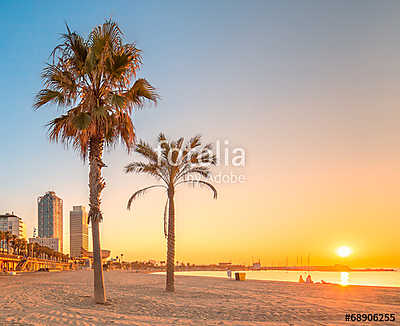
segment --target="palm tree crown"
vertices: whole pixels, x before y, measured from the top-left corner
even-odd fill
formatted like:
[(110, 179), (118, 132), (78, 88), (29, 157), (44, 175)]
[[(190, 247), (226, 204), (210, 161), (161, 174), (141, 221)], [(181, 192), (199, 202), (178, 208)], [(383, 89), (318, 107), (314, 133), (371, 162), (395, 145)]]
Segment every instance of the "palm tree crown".
[(92, 30), (87, 39), (72, 31), (67, 25), (67, 33), (62, 35), (63, 42), (52, 51), (53, 62), (44, 67), (42, 74), (43, 83), (45, 87), (37, 94), (34, 107), (38, 108), (48, 103), (55, 103), (60, 107), (68, 109), (63, 115), (49, 122), (50, 139), (73, 145), (85, 159), (88, 152), (90, 139), (94, 137), (103, 139), (106, 145), (113, 145), (121, 139), (129, 151), (133, 148), (135, 134), (130, 115), (134, 107), (141, 107), (146, 99), (155, 102), (159, 99), (156, 90), (144, 79), (138, 79), (132, 82), (142, 62), (140, 51), (133, 43), (123, 43), (121, 31), (116, 23), (110, 20)]
[(210, 167), (216, 164), (216, 156), (212, 152), (212, 144), (202, 146), (201, 141), (201, 136), (196, 136), (192, 138), (184, 145), (184, 138), (180, 138), (176, 141), (168, 141), (162, 132), (158, 138), (159, 148), (157, 151), (147, 143), (141, 140), (136, 145), (135, 152), (139, 154), (147, 160), (147, 162), (135, 162), (128, 164), (125, 168), (126, 173), (146, 174), (154, 177), (161, 181), (162, 184), (150, 186), (137, 191), (129, 198), (127, 208), (130, 210), (133, 200), (142, 195), (149, 189), (159, 187), (164, 188), (168, 191), (174, 190), (176, 186), (186, 183), (201, 185), (205, 186), (212, 190), (215, 200), (217, 197), (217, 191), (212, 184), (204, 180), (210, 176)]

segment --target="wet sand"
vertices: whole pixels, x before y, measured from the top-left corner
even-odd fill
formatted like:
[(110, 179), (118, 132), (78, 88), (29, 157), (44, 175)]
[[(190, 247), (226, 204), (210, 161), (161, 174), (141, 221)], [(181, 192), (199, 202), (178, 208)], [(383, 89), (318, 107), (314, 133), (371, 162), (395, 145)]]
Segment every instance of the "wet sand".
[(310, 285), (297, 283), (249, 280), (242, 282), (227, 279), (189, 276), (176, 276), (176, 293), (172, 294), (164, 291), (165, 276), (161, 275), (115, 271), (105, 272), (105, 280), (109, 303), (105, 305), (95, 305), (92, 298), (92, 271), (71, 271), (48, 273), (30, 273), (14, 276), (0, 276), (0, 325), (307, 325), (371, 325), (375, 323), (345, 322), (345, 313), (396, 313), (396, 322), (386, 323), (379, 322), (375, 325), (400, 325), (400, 288), (325, 285), (315, 284)]

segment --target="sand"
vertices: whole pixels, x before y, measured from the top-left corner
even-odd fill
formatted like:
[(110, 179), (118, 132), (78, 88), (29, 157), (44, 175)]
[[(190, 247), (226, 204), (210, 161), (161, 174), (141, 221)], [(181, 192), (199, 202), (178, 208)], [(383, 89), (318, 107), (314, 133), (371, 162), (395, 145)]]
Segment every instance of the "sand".
[(373, 325), (374, 323), (344, 322), (345, 313), (396, 313), (396, 322), (374, 324), (379, 325), (400, 325), (400, 288), (323, 285), (312, 285), (284, 282), (260, 281), (249, 280), (242, 282), (227, 279), (189, 276), (176, 276), (176, 294), (165, 293), (164, 288), (165, 276), (160, 275), (115, 271), (105, 272), (105, 278), (109, 305), (97, 305), (92, 302), (92, 272), (88, 271), (51, 272), (31, 273), (14, 276), (0, 276), (0, 325), (307, 325)]

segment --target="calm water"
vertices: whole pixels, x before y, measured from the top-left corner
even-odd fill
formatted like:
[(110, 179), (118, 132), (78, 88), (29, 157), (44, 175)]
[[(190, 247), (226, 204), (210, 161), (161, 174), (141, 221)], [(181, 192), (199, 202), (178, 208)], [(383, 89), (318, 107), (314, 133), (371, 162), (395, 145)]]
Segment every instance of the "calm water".
[[(386, 272), (311, 272), (311, 277), (314, 282), (319, 282), (323, 280), (327, 282), (335, 283), (343, 285), (355, 285), (400, 287), (400, 272), (391, 272)], [(289, 271), (245, 271), (246, 275), (246, 279), (261, 280), (287, 281), (296, 282), (301, 274), (305, 280), (308, 272)], [(202, 276), (217, 277), (222, 277), (226, 279), (227, 275), (225, 271), (194, 271), (192, 272), (175, 272), (176, 275)], [(232, 272), (234, 278), (234, 272)]]

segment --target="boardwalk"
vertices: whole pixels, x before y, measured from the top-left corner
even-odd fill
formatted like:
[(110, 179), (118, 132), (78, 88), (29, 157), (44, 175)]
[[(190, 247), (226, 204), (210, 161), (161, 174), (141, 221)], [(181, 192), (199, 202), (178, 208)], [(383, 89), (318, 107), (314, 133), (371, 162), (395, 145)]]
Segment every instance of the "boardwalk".
[(0, 253), (0, 271), (36, 271), (43, 268), (51, 269), (66, 270), (71, 268), (71, 264), (69, 263), (43, 259), (13, 255), (9, 254)]

